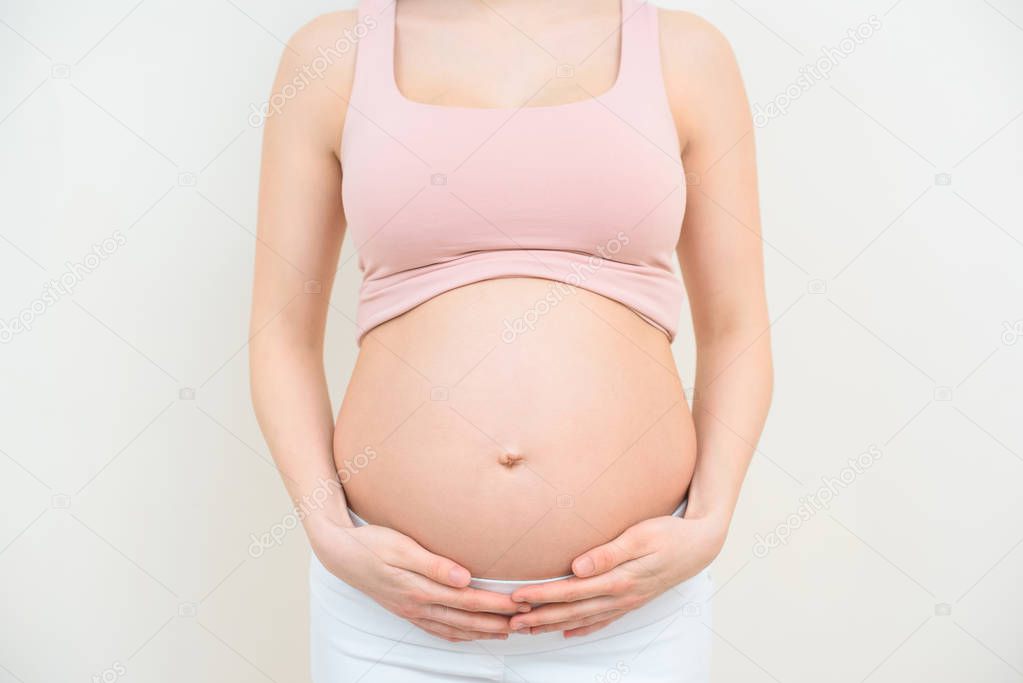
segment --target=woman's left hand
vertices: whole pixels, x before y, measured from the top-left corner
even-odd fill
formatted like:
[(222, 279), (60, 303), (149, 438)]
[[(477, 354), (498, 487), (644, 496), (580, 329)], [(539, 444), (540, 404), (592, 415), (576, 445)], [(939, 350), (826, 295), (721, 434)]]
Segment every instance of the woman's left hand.
[(727, 524), (704, 517), (692, 519), (663, 516), (642, 521), (625, 530), (620, 536), (577, 557), (572, 564), (573, 578), (518, 588), (512, 595), (512, 601), (542, 605), (525, 614), (515, 615), (511, 620), (511, 630), (523, 633), (537, 634), (552, 631), (563, 631), (565, 637), (582, 636), (603, 628), (630, 611), (643, 605), (679, 583), (694, 576), (710, 564), (721, 549)]

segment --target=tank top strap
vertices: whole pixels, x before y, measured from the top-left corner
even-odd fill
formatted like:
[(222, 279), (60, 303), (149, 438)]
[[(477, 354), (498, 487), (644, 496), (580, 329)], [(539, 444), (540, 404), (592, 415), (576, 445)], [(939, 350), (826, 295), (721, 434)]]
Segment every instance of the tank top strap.
[(620, 72), (621, 86), (627, 90), (642, 89), (649, 86), (662, 87), (658, 17), (658, 7), (647, 0), (622, 0), (622, 12)]
[(357, 46), (354, 81), (352, 87), (351, 100), (363, 106), (384, 100), (388, 97), (387, 87), (393, 77), (394, 0), (359, 0), (358, 9), (358, 24), (356, 34)]

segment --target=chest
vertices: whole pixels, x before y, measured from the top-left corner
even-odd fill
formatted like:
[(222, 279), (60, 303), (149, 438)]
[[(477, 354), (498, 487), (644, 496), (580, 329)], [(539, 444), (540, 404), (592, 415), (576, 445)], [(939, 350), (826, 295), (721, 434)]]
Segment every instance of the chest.
[(549, 106), (579, 101), (610, 90), (618, 76), (620, 60), (620, 33), (616, 18), (607, 16), (529, 27), (521, 29), (500, 20), (441, 22), (398, 18), (394, 39), (394, 78), (400, 94), (412, 101), (442, 106), (483, 108), (504, 108), (525, 106)]

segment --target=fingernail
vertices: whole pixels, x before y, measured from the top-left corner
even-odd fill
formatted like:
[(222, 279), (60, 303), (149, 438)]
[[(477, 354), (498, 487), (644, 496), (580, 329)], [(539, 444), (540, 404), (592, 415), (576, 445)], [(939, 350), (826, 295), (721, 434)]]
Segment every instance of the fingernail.
[(526, 604), (518, 607), (518, 612), (522, 613), (529, 612), (532, 608), (530, 605)]
[(522, 597), (512, 597), (512, 600), (515, 602), (519, 602), (519, 603), (527, 601)]
[(584, 557), (576, 562), (575, 572), (577, 576), (589, 576), (594, 570), (594, 562), (588, 557)]
[(462, 584), (469, 580), (470, 577), (465, 569), (458, 567), (454, 567), (449, 572), (449, 577), (452, 582), (458, 584)]

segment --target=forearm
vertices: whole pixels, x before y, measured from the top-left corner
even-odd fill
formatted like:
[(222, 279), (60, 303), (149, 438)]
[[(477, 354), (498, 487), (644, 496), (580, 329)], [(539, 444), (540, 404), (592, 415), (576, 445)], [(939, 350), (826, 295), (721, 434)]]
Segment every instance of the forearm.
[(697, 437), (698, 458), (689, 493), (689, 501), (686, 517), (711, 517), (721, 525), (722, 533), (726, 531), (736, 504), (744, 477), (760, 436), (770, 404), (773, 376), (770, 347), (770, 336), (765, 325), (758, 328), (752, 325), (719, 334), (698, 343), (697, 366), (693, 408)]
[(306, 530), (311, 532), (318, 524), (327, 523), (351, 526), (343, 490), (333, 460), (332, 448), (334, 424), (321, 353), (315, 345), (305, 344), (278, 331), (269, 330), (251, 343), (250, 360), (253, 403), (261, 429), (289, 494), (300, 514)]

